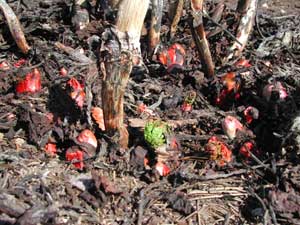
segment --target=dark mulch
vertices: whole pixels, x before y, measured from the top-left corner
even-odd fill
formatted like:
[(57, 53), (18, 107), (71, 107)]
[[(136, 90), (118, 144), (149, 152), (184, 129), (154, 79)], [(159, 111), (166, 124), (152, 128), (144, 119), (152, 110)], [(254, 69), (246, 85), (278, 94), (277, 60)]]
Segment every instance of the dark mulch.
[[(300, 142), (299, 107), (300, 75), (299, 54), (300, 32), (299, 15), (299, 1), (260, 1), (255, 28), (243, 56), (250, 61), (251, 67), (245, 69), (232, 65), (222, 65), (221, 60), (232, 39), (222, 31), (208, 38), (216, 66), (217, 77), (214, 81), (204, 77), (203, 70), (189, 29), (187, 14), (180, 21), (176, 37), (172, 40), (168, 39), (169, 20), (167, 16), (163, 17), (162, 45), (167, 45), (176, 42), (184, 46), (187, 53), (184, 69), (171, 75), (159, 62), (150, 60), (144, 48), (144, 61), (148, 71), (135, 71), (130, 78), (125, 95), (125, 119), (130, 135), (129, 151), (120, 151), (91, 118), (90, 111), (91, 106), (101, 106), (101, 74), (98, 70), (98, 50), (101, 44), (101, 34), (111, 18), (103, 16), (103, 11), (91, 1), (91, 23), (82, 31), (76, 31), (71, 24), (71, 0), (33, 1), (26, 0), (18, 1), (8, 1), (20, 19), (26, 38), (32, 47), (31, 53), (27, 56), (22, 55), (11, 37), (3, 17), (0, 16), (0, 60), (10, 63), (10, 70), (0, 72), (0, 224), (181, 224), (300, 224), (300, 181), (299, 152)], [(146, 154), (151, 156), (151, 151), (144, 141), (143, 132), (139, 123), (143, 123), (150, 116), (136, 112), (139, 102), (146, 104), (155, 116), (170, 123), (174, 134), (180, 142), (180, 155), (176, 165), (167, 177), (161, 177), (150, 168), (144, 168), (144, 158)], [(64, 158), (66, 149), (79, 144), (75, 137), (85, 128), (93, 130), (98, 141), (97, 151), (84, 161), (85, 169), (78, 170)], [(247, 126), (250, 132), (239, 136), (233, 140), (228, 139), (222, 130), (221, 122), (226, 115), (236, 116), (244, 123), (243, 110), (250, 105), (259, 109), (259, 118)], [(233, 161), (228, 165), (220, 167), (208, 158), (204, 148), (209, 138), (214, 135), (222, 139), (233, 152)], [(229, 97), (223, 105), (216, 105), (217, 94), (221, 87), (220, 77), (231, 70), (239, 74), (242, 88), (238, 99)], [(42, 75), (42, 90), (34, 94), (15, 94), (16, 83), (33, 68), (38, 68)], [(282, 82), (289, 95), (283, 102), (275, 98), (268, 102), (262, 98), (262, 89), (271, 79)], [(70, 97), (66, 81), (73, 77), (84, 83), (86, 96), (83, 108), (79, 108)], [(220, 23), (227, 23), (229, 31), (233, 33), (237, 26), (237, 16), (230, 1), (227, 5)], [(257, 151), (248, 159), (243, 158), (237, 151), (246, 140), (252, 140), (256, 145)], [(192, 112), (182, 112), (181, 107), (185, 97), (191, 91), (195, 91), (197, 95)], [(69, 54), (56, 47), (57, 41), (76, 50), (83, 49), (86, 57), (75, 53)], [(46, 154), (44, 148), (48, 141), (56, 143), (58, 151), (54, 158)], [(26, 59), (25, 64), (16, 69), (13, 65), (21, 59)], [(206, 27), (212, 30), (216, 29), (210, 20), (205, 20)], [(68, 76), (60, 76), (62, 66), (68, 70)], [(147, 45), (147, 36), (142, 36), (142, 47)], [(213, 10), (213, 1), (207, 1), (208, 9)], [(92, 146), (80, 146), (90, 153)]]

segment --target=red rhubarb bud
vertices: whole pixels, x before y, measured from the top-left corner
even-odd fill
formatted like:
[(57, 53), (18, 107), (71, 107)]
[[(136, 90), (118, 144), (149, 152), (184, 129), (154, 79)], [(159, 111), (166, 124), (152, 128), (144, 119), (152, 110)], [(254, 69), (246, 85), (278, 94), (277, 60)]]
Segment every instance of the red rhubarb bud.
[(55, 156), (57, 152), (56, 144), (52, 143), (47, 143), (45, 147), (45, 151), (48, 155), (52, 156)]
[(249, 63), (250, 61), (245, 59), (241, 59), (234, 64), (239, 67), (243, 67), (247, 68), (253, 66)]
[(24, 93), (26, 92), (33, 93), (37, 92), (41, 90), (41, 75), (38, 69), (36, 67), (33, 71), (27, 74), (26, 75), (24, 79), (24, 80), (19, 81), (19, 82), (16, 87), (16, 92), (19, 93)]
[(241, 80), (239, 76), (236, 76), (236, 73), (232, 72), (231, 72), (227, 73), (227, 74), (223, 76), (221, 80), (222, 80), (223, 84), (226, 88), (228, 92), (234, 91), (237, 92), (240, 90), (241, 84)]
[(6, 71), (10, 69), (9, 64), (5, 61), (4, 61), (0, 63), (0, 70), (5, 71)]
[(184, 112), (188, 112), (192, 111), (192, 105), (186, 102), (185, 101), (181, 107), (181, 110)]
[(176, 137), (171, 137), (169, 141), (168, 139), (167, 141), (169, 145), (169, 148), (173, 150), (175, 150), (179, 149), (180, 145)]
[(160, 176), (166, 176), (170, 173), (170, 169), (167, 165), (162, 162), (157, 162), (155, 166), (155, 168)]
[(147, 111), (147, 106), (143, 103), (139, 103), (141, 104), (138, 104), (137, 108), (137, 112), (138, 114), (142, 114), (146, 109)]
[(263, 92), (263, 97), (268, 101), (269, 101), (272, 95), (272, 92), (278, 92), (280, 101), (281, 100), (284, 100), (288, 95), (286, 90), (285, 87), (283, 87), (282, 83), (278, 81), (273, 82), (275, 83), (268, 84), (264, 87)]
[(87, 143), (95, 147), (96, 149), (97, 147), (97, 140), (93, 132), (87, 129), (83, 130), (77, 137), (77, 140), (81, 143)]
[(184, 111), (185, 112), (192, 111), (192, 105), (194, 102), (196, 98), (196, 92), (194, 91), (190, 91), (185, 98), (184, 102), (181, 108), (183, 112)]
[(68, 81), (68, 85), (72, 88), (72, 90), (70, 94), (71, 97), (76, 103), (80, 108), (82, 108), (84, 103), (85, 97), (84, 86), (81, 84), (80, 84), (78, 80), (74, 78), (72, 78)]
[(103, 110), (99, 107), (93, 107), (91, 110), (92, 116), (94, 120), (95, 120), (98, 125), (99, 128), (103, 131), (105, 131), (105, 127), (104, 120)]
[(16, 68), (19, 68), (25, 64), (26, 62), (26, 60), (24, 59), (19, 59), (16, 63), (15, 62), (13, 66)]
[(232, 158), (232, 151), (220, 140), (215, 136), (212, 136), (208, 141), (208, 142), (205, 147), (206, 153), (207, 151), (210, 155), (210, 159), (216, 161), (217, 165), (219, 166), (223, 166), (231, 162)]
[(226, 116), (222, 122), (222, 127), (224, 132), (230, 139), (234, 139), (238, 130), (242, 131), (243, 129), (243, 125), (240, 123), (241, 122), (234, 117), (232, 116)]
[(69, 73), (68, 72), (63, 66), (62, 68), (60, 68), (59, 72), (61, 76), (65, 76)]
[(159, 60), (163, 65), (167, 66), (167, 68), (168, 72), (172, 72), (175, 68), (182, 68), (183, 65), (185, 60), (185, 54), (186, 54), (184, 49), (181, 45), (176, 43), (171, 46), (166, 50), (163, 50), (159, 55)]
[(255, 119), (258, 119), (259, 115), (259, 113), (258, 109), (257, 109), (254, 107), (250, 106), (246, 108), (243, 113), (246, 121), (248, 125), (249, 124)]
[(65, 156), (67, 161), (72, 162), (75, 167), (79, 169), (83, 169), (84, 165), (83, 159), (84, 161), (84, 155), (83, 151), (80, 150), (76, 148), (70, 148), (66, 151), (66, 155)]
[(251, 156), (250, 152), (252, 152), (254, 148), (254, 144), (250, 141), (245, 142), (241, 147), (240, 146), (239, 153), (242, 155), (247, 158), (249, 158)]

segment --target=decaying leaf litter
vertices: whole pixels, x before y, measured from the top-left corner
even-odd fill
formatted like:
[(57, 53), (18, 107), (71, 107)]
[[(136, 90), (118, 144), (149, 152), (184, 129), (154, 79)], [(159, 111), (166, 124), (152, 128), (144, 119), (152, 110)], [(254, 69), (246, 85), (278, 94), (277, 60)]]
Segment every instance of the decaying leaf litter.
[[(90, 22), (82, 29), (76, 29), (71, 1), (7, 1), (18, 17), (30, 49), (28, 54), (24, 56), (13, 39), (3, 13), (0, 22), (0, 84), (1, 196), (0, 201), (1, 223), (6, 224), (225, 224), (299, 224), (299, 218), (299, 121), (298, 114), (299, 98), (297, 93), (299, 89), (299, 1), (295, 3), (271, 1), (259, 2), (253, 31), (241, 56), (227, 62), (228, 50), (235, 40), (228, 33), (235, 35), (239, 25), (239, 13), (236, 9), (236, 2), (203, 2), (206, 10), (202, 16), (205, 32), (211, 53), (215, 76), (206, 76), (211, 71), (201, 63), (195, 39), (191, 15), (196, 15), (187, 3), (175, 5), (173, 15), (169, 11), (171, 7), (165, 1), (160, 30), (160, 45), (157, 49), (148, 39), (151, 10), (147, 14), (141, 38), (143, 65), (132, 71), (124, 95), (124, 122), (129, 134), (129, 149), (120, 148), (114, 138), (105, 133), (101, 116), (102, 98), (101, 93), (103, 76), (99, 52), (103, 39), (101, 35), (113, 20), (114, 14), (102, 1), (99, 5), (92, 1), (87, 9)], [(164, 65), (159, 54), (163, 52), (168, 56), (179, 52), (184, 58), (184, 63), (177, 59), (176, 64)], [(97, 141), (90, 140), (85, 129), (93, 132)], [(26, 83), (39, 77), (41, 82), (35, 82), (27, 88)], [(152, 140), (153, 135), (162, 138), (159, 142)], [(172, 44), (178, 44), (184, 48), (184, 55), (177, 46)], [(149, 132), (146, 136), (143, 129), (146, 125)], [(237, 129), (230, 130), (232, 123)], [(167, 147), (160, 148), (162, 141)], [(157, 39), (157, 32), (151, 36)], [(153, 124), (160, 124), (154, 130)]]

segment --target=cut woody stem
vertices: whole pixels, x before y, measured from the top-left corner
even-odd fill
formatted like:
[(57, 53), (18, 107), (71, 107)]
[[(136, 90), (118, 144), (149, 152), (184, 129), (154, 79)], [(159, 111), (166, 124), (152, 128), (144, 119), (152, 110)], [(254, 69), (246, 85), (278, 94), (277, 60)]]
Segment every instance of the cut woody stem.
[(108, 29), (103, 33), (104, 44), (101, 49), (103, 62), (101, 62), (101, 69), (103, 74), (102, 101), (102, 106), (103, 110), (105, 127), (109, 135), (113, 136), (114, 140), (119, 144), (121, 148), (127, 148), (128, 142), (128, 133), (123, 123), (123, 98), (125, 90), (133, 64), (138, 64), (136, 60), (140, 60), (140, 36), (143, 23), (149, 4), (149, 0), (123, 0), (119, 5), (116, 25), (116, 29)]
[(0, 12), (1, 10), (3, 14), (6, 19), (8, 26), (12, 36), (14, 39), (17, 45), (22, 52), (22, 53), (27, 54), (30, 48), (26, 40), (19, 21), (15, 14), (11, 8), (6, 2), (5, 0), (0, 0)]
[(202, 16), (203, 4), (203, 0), (192, 0), (191, 3), (192, 8), (193, 12), (193, 17), (194, 17), (193, 21), (190, 25), (192, 31), (193, 37), (200, 55), (202, 64), (204, 66), (205, 72), (208, 77), (213, 77), (215, 73), (214, 74), (214, 69), (215, 67), (212, 58), (205, 32), (203, 22)]
[(234, 57), (239, 57), (241, 53), (244, 49), (246, 45), (254, 24), (257, 7), (258, 0), (239, 0), (238, 6), (237, 10), (241, 13), (242, 13), (239, 26), (237, 30), (236, 40), (230, 48), (230, 54), (225, 58), (224, 62), (228, 62), (230, 60)]
[(151, 21), (151, 25), (149, 35), (149, 51), (150, 55), (155, 54), (156, 49), (160, 41), (161, 22), (162, 18), (163, 2), (165, 1), (161, 0), (151, 0), (152, 2)]

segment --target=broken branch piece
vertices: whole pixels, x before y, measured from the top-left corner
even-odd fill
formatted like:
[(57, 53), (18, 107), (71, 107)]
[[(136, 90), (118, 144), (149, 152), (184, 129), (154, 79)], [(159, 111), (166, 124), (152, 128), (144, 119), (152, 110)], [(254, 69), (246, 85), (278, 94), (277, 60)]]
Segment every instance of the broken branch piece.
[(5, 0), (0, 0), (0, 12), (1, 10), (5, 18), (12, 36), (14, 39), (17, 45), (22, 52), (22, 53), (27, 54), (30, 48), (26, 40), (19, 21), (15, 14), (11, 8), (6, 2)]

